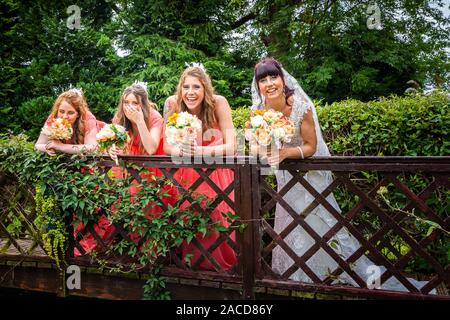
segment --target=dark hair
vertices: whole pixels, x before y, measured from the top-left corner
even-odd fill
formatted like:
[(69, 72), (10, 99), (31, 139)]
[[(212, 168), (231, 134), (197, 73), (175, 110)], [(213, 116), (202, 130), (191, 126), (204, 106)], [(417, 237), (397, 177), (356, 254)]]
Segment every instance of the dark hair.
[(285, 95), (286, 102), (288, 105), (288, 98), (294, 94), (294, 90), (286, 86), (284, 76), (282, 70), (281, 65), (278, 61), (270, 57), (268, 57), (263, 59), (255, 65), (254, 70), (254, 74), (256, 83), (256, 87), (259, 93), (259, 86), (258, 84), (261, 79), (270, 76), (280, 76), (283, 82), (284, 86), (283, 90)]

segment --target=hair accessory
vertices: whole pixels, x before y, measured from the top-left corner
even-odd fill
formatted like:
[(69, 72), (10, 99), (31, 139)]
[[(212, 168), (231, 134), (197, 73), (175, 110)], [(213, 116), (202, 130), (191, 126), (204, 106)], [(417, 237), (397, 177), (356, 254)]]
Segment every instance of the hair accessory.
[(81, 96), (83, 96), (83, 93), (82, 88), (74, 88), (70, 89), (67, 91), (75, 93)]
[(185, 62), (185, 66), (188, 67), (195, 67), (199, 68), (204, 72), (206, 73), (207, 72), (205, 66), (200, 62), (193, 62), (189, 64), (190, 63)]
[(133, 84), (133, 85), (142, 87), (147, 93), (147, 82), (138, 81), (136, 80)]

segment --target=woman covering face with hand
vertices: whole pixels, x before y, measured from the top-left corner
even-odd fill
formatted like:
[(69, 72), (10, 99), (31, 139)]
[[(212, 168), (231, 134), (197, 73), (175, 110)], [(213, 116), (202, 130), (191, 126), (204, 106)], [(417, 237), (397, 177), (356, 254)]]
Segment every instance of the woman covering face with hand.
[[(112, 121), (114, 123), (125, 127), (131, 139), (123, 151), (124, 154), (133, 155), (146, 155), (163, 154), (162, 150), (162, 146), (160, 147), (162, 129), (163, 121), (162, 117), (156, 109), (156, 105), (149, 100), (147, 90), (145, 83), (136, 83), (126, 88), (121, 96), (117, 111)], [(110, 153), (113, 158), (118, 154), (122, 152), (116, 148), (111, 148)]]
[[(116, 147), (111, 147), (109, 153), (112, 158), (116, 158), (118, 154), (135, 155), (151, 155), (162, 152), (160, 145), (163, 120), (161, 116), (156, 109), (156, 105), (149, 101), (147, 90), (145, 83), (136, 83), (126, 88), (123, 92), (120, 99), (117, 110), (113, 118), (112, 123), (122, 125), (126, 130), (130, 137), (129, 141), (123, 151)], [(102, 215), (99, 219), (98, 223), (94, 227), (99, 237), (103, 240), (108, 239), (115, 229), (106, 216)], [(97, 248), (97, 242), (90, 233), (79, 242), (85, 251), (90, 252)], [(152, 177), (156, 175), (163, 175), (160, 171), (154, 168), (145, 168), (149, 170), (139, 173), (142, 178), (141, 183), (153, 183)], [(162, 211), (159, 207), (149, 204), (149, 208), (145, 210), (148, 218)], [(140, 189), (140, 184), (134, 179), (127, 191), (134, 196)], [(113, 178), (121, 178), (124, 176), (124, 170), (120, 167), (112, 167)], [(131, 232), (130, 237), (137, 242), (138, 236)], [(116, 209), (116, 203), (109, 210), (114, 213)], [(162, 199), (166, 204), (172, 201), (172, 199)], [(75, 255), (80, 255), (79, 251), (75, 250)], [(84, 226), (83, 224), (77, 231), (81, 230)]]

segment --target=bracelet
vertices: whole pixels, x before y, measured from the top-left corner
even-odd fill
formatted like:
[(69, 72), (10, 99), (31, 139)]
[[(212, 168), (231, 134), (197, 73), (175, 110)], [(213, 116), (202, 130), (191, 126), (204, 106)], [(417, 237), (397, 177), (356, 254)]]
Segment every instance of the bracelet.
[(301, 159), (304, 159), (304, 154), (302, 149), (301, 146), (297, 146), (297, 147), (300, 151), (301, 155)]

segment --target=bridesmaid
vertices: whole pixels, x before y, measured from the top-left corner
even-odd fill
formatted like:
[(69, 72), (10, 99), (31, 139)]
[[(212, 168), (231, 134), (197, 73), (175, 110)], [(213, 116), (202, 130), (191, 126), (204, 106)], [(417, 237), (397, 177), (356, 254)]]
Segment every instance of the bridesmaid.
[[(71, 139), (62, 141), (49, 139), (44, 133), (41, 133), (35, 145), (35, 148), (52, 156), (56, 155), (56, 152), (61, 152), (71, 154), (94, 151), (97, 147), (96, 134), (106, 123), (96, 120), (95, 116), (89, 111), (87, 103), (81, 90), (77, 89), (71, 89), (59, 95), (54, 104), (51, 112), (45, 123), (50, 123), (53, 119), (58, 118), (66, 119), (71, 124), (73, 131)], [(79, 242), (84, 251), (88, 252), (97, 246), (92, 234), (86, 234)], [(100, 235), (104, 234), (107, 220), (103, 215), (95, 225), (94, 223), (94, 230)], [(76, 238), (78, 234), (84, 228), (84, 224), (81, 223), (75, 228), (74, 235)], [(74, 252), (76, 257), (81, 255), (77, 248)]]
[(71, 154), (75, 154), (81, 152), (89, 152), (95, 150), (97, 146), (96, 137), (97, 132), (105, 123), (97, 121), (94, 115), (89, 111), (87, 103), (81, 90), (75, 89), (71, 89), (60, 94), (53, 105), (51, 112), (46, 121), (47, 124), (56, 118), (62, 118), (68, 120), (72, 127), (73, 131), (71, 139), (62, 141), (50, 139), (42, 131), (34, 147), (39, 151), (44, 152), (52, 156), (56, 155), (56, 151)]
[[(156, 104), (149, 101), (146, 85), (143, 83), (135, 83), (125, 89), (122, 95), (116, 112), (112, 121), (113, 123), (121, 125), (125, 128), (130, 136), (131, 140), (126, 147), (123, 153), (129, 155), (162, 155), (163, 153), (161, 142), (163, 121), (162, 117), (156, 109)], [(121, 152), (118, 148), (110, 148), (110, 155), (114, 157)]]
[[(236, 148), (236, 133), (232, 120), (230, 107), (226, 99), (222, 96), (214, 94), (214, 90), (209, 76), (202, 66), (193, 66), (184, 70), (179, 81), (175, 95), (168, 98), (165, 105), (165, 118), (176, 112), (188, 112), (196, 116), (201, 120), (203, 137), (198, 137), (196, 144), (176, 146), (164, 142), (164, 150), (166, 154), (177, 156), (213, 156), (234, 155)], [(212, 253), (213, 257), (224, 270), (228, 270), (236, 263), (236, 253), (226, 242), (222, 242)], [(209, 177), (222, 190), (226, 189), (234, 180), (233, 170), (220, 168), (213, 171)], [(200, 176), (193, 168), (181, 168), (173, 175), (185, 189), (189, 188)], [(223, 217), (222, 213), (233, 212), (229, 205), (222, 201), (211, 213), (211, 219), (228, 228), (230, 223)], [(192, 266), (201, 256), (201, 252), (192, 244), (183, 243), (181, 250), (184, 262), (188, 254), (192, 255), (191, 262)], [(219, 237), (219, 233), (214, 231), (204, 237), (198, 236), (197, 239), (207, 251)], [(209, 199), (215, 198), (218, 194), (204, 181), (194, 192), (205, 196)], [(215, 270), (214, 265), (205, 257), (199, 269), (210, 270)], [(190, 204), (185, 201), (181, 208), (186, 208)], [(231, 232), (230, 238), (235, 241), (235, 233)], [(234, 202), (234, 191), (229, 196)]]
[[(163, 118), (156, 109), (157, 106), (149, 100), (146, 84), (141, 82), (137, 82), (126, 88), (121, 96), (117, 110), (111, 122), (125, 127), (131, 139), (122, 151), (117, 148), (110, 148), (109, 153), (113, 159), (119, 154), (130, 155), (164, 155), (162, 143), (162, 136)], [(165, 196), (161, 196), (161, 201), (166, 204), (175, 202), (174, 190), (168, 186), (159, 187), (153, 178), (155, 176), (163, 176), (162, 172), (156, 168), (145, 168), (149, 171), (140, 173), (142, 183), (149, 183), (161, 189), (161, 194), (169, 194)], [(145, 210), (147, 219), (151, 219), (156, 215), (161, 212), (161, 208), (150, 202)], [(140, 191), (140, 187), (138, 181), (134, 180), (128, 190), (130, 194), (134, 195)], [(123, 170), (118, 167), (113, 167), (113, 176), (117, 178), (122, 178), (124, 174)], [(137, 241), (140, 237), (136, 234), (131, 234), (132, 241)], [(114, 205), (112, 211), (116, 210)]]

